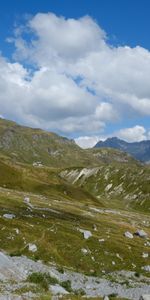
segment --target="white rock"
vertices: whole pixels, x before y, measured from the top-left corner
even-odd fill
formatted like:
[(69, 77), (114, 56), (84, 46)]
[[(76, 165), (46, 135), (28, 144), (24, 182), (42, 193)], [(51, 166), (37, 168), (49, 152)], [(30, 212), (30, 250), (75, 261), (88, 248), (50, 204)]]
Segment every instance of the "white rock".
[(137, 230), (135, 234), (139, 236), (139, 237), (146, 238), (147, 237), (147, 233), (143, 230)]
[(85, 239), (87, 239), (91, 237), (92, 235), (91, 231), (80, 229), (78, 230), (82, 233), (83, 233)]
[(28, 197), (24, 197), (24, 202), (29, 203), (30, 202), (30, 198)]
[(133, 238), (133, 234), (127, 231), (127, 232), (124, 233), (124, 236), (131, 239)]
[(145, 258), (146, 258), (150, 255), (147, 253), (142, 253), (142, 257)]
[(33, 253), (37, 251), (37, 246), (34, 244), (29, 243), (28, 247), (29, 251), (33, 252)]
[(15, 229), (17, 235), (18, 233), (19, 235), (19, 231), (20, 232), (18, 228)]
[(144, 243), (144, 246), (150, 246), (150, 242), (146, 241), (148, 242)]
[(94, 231), (97, 231), (97, 227), (94, 223), (93, 227)]
[(101, 242), (105, 242), (105, 239), (99, 239), (100, 244)]
[(56, 295), (59, 294), (68, 294), (68, 293), (64, 288), (57, 284), (58, 285), (53, 285), (50, 287), (52, 294)]
[(147, 272), (150, 272), (150, 265), (148, 265), (141, 268)]
[(15, 218), (15, 215), (13, 214), (4, 214), (3, 217), (7, 219), (11, 219)]
[(110, 184), (108, 184), (105, 189), (106, 193), (107, 192), (112, 188), (112, 183)]
[(87, 254), (88, 252), (88, 250), (84, 248), (82, 248), (81, 251), (83, 254)]

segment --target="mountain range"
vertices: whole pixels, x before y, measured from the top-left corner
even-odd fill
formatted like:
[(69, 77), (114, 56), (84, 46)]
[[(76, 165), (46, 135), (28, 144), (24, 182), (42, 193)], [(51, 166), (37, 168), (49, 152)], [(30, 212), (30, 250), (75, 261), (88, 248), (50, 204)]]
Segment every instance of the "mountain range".
[(104, 141), (100, 141), (93, 147), (96, 148), (111, 148), (120, 150), (128, 153), (134, 157), (134, 158), (143, 162), (149, 163), (150, 161), (150, 140), (145, 140), (138, 142), (134, 142), (130, 143), (120, 139), (116, 137), (111, 137), (113, 138), (109, 138)]

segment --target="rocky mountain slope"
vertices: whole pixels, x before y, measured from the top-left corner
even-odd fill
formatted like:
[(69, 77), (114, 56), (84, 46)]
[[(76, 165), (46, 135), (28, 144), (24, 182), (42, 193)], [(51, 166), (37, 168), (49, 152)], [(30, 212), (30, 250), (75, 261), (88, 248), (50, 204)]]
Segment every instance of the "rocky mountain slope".
[(99, 141), (95, 146), (95, 148), (105, 148), (107, 147), (121, 150), (128, 153), (137, 159), (143, 162), (150, 162), (150, 140), (138, 142), (129, 143), (125, 141), (121, 140), (116, 137), (112, 137), (114, 138), (109, 138), (105, 141)]

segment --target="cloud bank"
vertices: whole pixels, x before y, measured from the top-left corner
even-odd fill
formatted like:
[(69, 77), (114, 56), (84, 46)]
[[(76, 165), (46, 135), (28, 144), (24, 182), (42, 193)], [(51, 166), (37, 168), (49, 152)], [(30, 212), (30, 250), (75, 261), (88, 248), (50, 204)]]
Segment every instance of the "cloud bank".
[[(93, 19), (88, 16), (78, 19), (66, 19), (51, 13), (39, 13), (30, 19), (24, 24), (15, 28), (13, 37), (7, 39), (8, 42), (13, 43), (15, 50), (11, 61), (1, 56), (0, 61), (0, 105), (1, 109), (0, 114), (5, 117), (10, 119), (14, 119), (21, 123), (46, 129), (59, 132), (68, 135), (82, 136), (87, 143), (87, 138), (92, 135), (96, 138), (105, 134), (105, 129), (108, 124), (112, 124), (121, 120), (134, 117), (138, 118), (150, 115), (150, 86), (149, 82), (150, 74), (150, 51), (139, 46), (132, 48), (128, 46), (122, 46), (114, 47), (108, 43), (107, 35), (101, 27)], [(123, 129), (118, 132), (118, 136), (130, 141), (138, 140), (147, 138), (147, 134), (142, 126), (136, 124), (134, 128)]]

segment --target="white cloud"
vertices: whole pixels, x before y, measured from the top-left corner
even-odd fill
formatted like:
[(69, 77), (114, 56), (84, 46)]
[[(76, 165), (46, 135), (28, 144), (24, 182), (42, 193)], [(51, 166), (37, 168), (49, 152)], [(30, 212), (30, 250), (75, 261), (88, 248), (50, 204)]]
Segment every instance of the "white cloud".
[[(109, 123), (116, 122), (120, 119), (126, 120), (129, 116), (150, 115), (150, 86), (149, 82), (150, 74), (150, 51), (138, 46), (134, 48), (128, 47), (113, 47), (108, 44), (106, 34), (94, 20), (88, 16), (78, 19), (66, 19), (63, 17), (58, 17), (51, 13), (39, 13), (31, 18), (25, 25), (15, 29), (15, 36), (7, 41), (15, 43), (16, 49), (14, 55), (17, 63), (12, 63), (2, 58), (0, 60), (0, 100), (1, 114), (10, 119), (15, 119), (20, 122), (28, 125), (42, 127), (47, 129), (60, 131), (65, 134), (76, 132), (80, 136), (85, 135), (84, 143), (92, 143), (92, 139), (87, 135), (99, 136), (100, 132)], [(140, 131), (139, 126), (135, 126), (132, 130), (127, 129), (118, 133), (131, 141), (134, 137), (133, 130), (138, 140), (145, 136), (145, 132)], [(29, 70), (25, 66), (24, 62), (29, 63)], [(27, 40), (23, 37), (28, 35)]]
[(86, 148), (90, 148), (94, 147), (94, 144), (95, 146), (97, 142), (101, 140), (104, 140), (104, 138), (102, 138), (99, 136), (83, 136), (76, 138), (75, 141), (80, 147), (86, 149)]
[(96, 111), (96, 117), (101, 120), (107, 121), (111, 121), (118, 120), (118, 115), (116, 111), (115, 110), (115, 109), (112, 104), (105, 102), (103, 102), (98, 105), (97, 104)]
[(38, 13), (28, 22), (27, 26), (27, 30), (31, 31), (35, 34), (36, 38), (33, 38), (30, 44), (25, 41), (24, 40), (21, 35), (23, 30), (17, 32), (16, 47), (17, 45), (17, 55), (29, 58), (33, 61), (34, 60), (41, 66), (49, 64), (53, 65), (55, 62), (56, 66), (60, 59), (69, 61), (73, 62), (83, 57), (83, 58), (89, 53), (97, 50), (105, 45), (105, 33), (90, 17), (86, 16), (77, 20), (75, 19), (66, 19), (63, 17), (58, 17), (52, 13), (43, 14), (45, 13)]
[(121, 129), (117, 134), (118, 137), (128, 142), (139, 142), (143, 140), (146, 140), (147, 138), (147, 134), (146, 129), (142, 126), (136, 125), (136, 126), (129, 128)]

